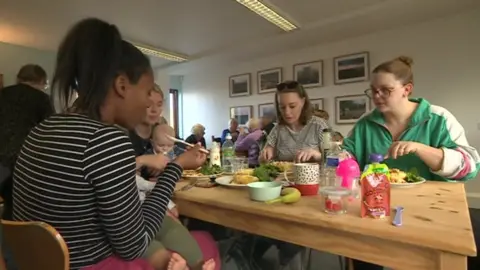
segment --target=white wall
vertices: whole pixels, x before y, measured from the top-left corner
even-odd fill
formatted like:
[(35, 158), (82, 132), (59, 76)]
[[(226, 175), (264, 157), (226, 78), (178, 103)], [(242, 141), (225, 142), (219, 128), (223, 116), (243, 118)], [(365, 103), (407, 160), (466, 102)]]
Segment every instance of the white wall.
[[(206, 138), (217, 135), (226, 127), (229, 116), (229, 106), (254, 105), (254, 116), (258, 116), (258, 103), (273, 103), (273, 94), (257, 95), (256, 71), (283, 66), (285, 79), (292, 79), (292, 64), (322, 59), (324, 63), (324, 87), (307, 90), (311, 98), (325, 98), (325, 108), (334, 120), (334, 96), (361, 94), (368, 86), (368, 82), (334, 86), (333, 81), (333, 57), (356, 52), (370, 51), (371, 68), (380, 63), (400, 55), (411, 56), (414, 60), (415, 84), (414, 95), (427, 98), (433, 103), (448, 108), (464, 126), (470, 143), (480, 150), (480, 79), (480, 9), (454, 16), (403, 28), (380, 32), (335, 43), (321, 45), (270, 57), (242, 63), (233, 63), (227, 66), (221, 66), (214, 70), (201, 69), (185, 74), (182, 87), (183, 95), (183, 130), (189, 130), (194, 123), (202, 123), (206, 128)], [(252, 72), (253, 95), (247, 97), (229, 98), (228, 89), (228, 77), (232, 75)], [(478, 196), (480, 208), (480, 181), (472, 181), (467, 186), (472, 198)], [(351, 129), (350, 125), (337, 126), (331, 121), (333, 128), (345, 134)]]

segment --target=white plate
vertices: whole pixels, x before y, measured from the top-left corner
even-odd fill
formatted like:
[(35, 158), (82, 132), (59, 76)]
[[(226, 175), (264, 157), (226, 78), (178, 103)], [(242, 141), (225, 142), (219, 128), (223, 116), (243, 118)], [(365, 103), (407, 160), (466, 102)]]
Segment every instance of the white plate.
[(215, 177), (215, 178), (220, 176), (224, 173), (220, 173), (220, 174), (209, 175), (193, 176), (183, 176), (182, 174), (182, 178), (187, 179), (195, 180), (200, 179), (209, 179)]
[(417, 182), (409, 183), (390, 183), (391, 187), (394, 188), (411, 188), (424, 183), (426, 182), (426, 180), (422, 178), (422, 180)]
[(229, 175), (228, 176), (224, 176), (220, 177), (215, 180), (216, 183), (223, 186), (234, 187), (247, 187), (247, 185), (243, 184), (239, 184), (231, 183), (233, 178), (233, 176)]

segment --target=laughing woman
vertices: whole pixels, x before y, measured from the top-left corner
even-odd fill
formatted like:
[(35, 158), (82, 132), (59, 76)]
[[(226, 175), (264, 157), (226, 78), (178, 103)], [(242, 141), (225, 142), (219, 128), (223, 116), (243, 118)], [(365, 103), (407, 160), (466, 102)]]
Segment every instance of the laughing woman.
[[(167, 164), (163, 173), (157, 177), (155, 186), (148, 197), (141, 203), (136, 185), (136, 160), (130, 139), (117, 125), (127, 129), (135, 128), (145, 116), (146, 108), (151, 105), (150, 94), (154, 86), (153, 72), (148, 58), (133, 45), (123, 40), (116, 26), (97, 19), (85, 19), (78, 23), (70, 30), (58, 49), (55, 73), (52, 84), (54, 93), (66, 106), (71, 95), (78, 92), (78, 98), (71, 112), (50, 117), (33, 128), (22, 147), (15, 166), (13, 183), (13, 219), (17, 221), (38, 221), (48, 223), (59, 232), (67, 244), (70, 257), (70, 269), (95, 270), (126, 269), (153, 269), (151, 265), (140, 259), (152, 242), (161, 225), (176, 183), (181, 177), (183, 169), (196, 168), (205, 162), (206, 158), (199, 147), (194, 147)], [(157, 170), (160, 162), (157, 155), (151, 155), (140, 164)], [(176, 254), (170, 260), (170, 269), (185, 269), (185, 261)], [(203, 264), (206, 269), (214, 269), (214, 261)]]
[[(348, 137), (344, 139), (344, 148), (356, 158), (361, 168), (367, 163), (369, 154), (374, 153), (386, 154), (388, 158), (384, 162), (390, 167), (407, 171), (413, 168), (417, 169), (420, 176), (426, 179), (437, 181), (465, 181), (476, 177), (480, 166), (480, 158), (476, 149), (469, 144), (466, 138), (464, 128), (450, 112), (444, 108), (430, 104), (427, 100), (419, 98), (410, 98), (414, 85), (412, 69), (412, 60), (407, 57), (400, 57), (378, 65), (373, 71), (370, 89), (365, 91), (366, 95), (373, 99), (376, 108), (357, 122)], [(354, 261), (354, 270), (374, 270), (381, 269), (383, 267), (358, 261)], [(473, 265), (473, 259), (468, 263)]]

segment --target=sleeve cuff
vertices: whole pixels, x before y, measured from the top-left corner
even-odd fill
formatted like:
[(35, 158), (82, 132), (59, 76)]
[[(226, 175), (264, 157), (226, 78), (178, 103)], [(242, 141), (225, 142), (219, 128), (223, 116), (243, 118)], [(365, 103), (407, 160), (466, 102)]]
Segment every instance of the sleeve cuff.
[(169, 200), (168, 207), (169, 211), (170, 210), (176, 207), (176, 205), (173, 201)]
[(444, 148), (441, 148), (444, 154), (442, 165), (442, 168), (438, 171), (432, 171), (433, 173), (446, 178), (452, 178), (460, 171), (463, 159), (463, 155), (459, 152), (453, 149), (446, 148), (442, 147)]
[(179, 165), (173, 162), (169, 162), (171, 163), (168, 163), (165, 169), (165, 171), (170, 171), (175, 177), (177, 182), (181, 177), (183, 172), (183, 168)]

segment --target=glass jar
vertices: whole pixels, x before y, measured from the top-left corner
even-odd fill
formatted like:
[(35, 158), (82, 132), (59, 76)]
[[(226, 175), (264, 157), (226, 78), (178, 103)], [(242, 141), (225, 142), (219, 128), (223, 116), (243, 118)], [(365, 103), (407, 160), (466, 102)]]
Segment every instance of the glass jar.
[(344, 214), (347, 212), (349, 197), (351, 194), (351, 190), (341, 187), (325, 187), (320, 190), (321, 198), (321, 206), (323, 211), (330, 214)]

